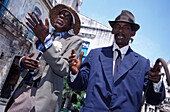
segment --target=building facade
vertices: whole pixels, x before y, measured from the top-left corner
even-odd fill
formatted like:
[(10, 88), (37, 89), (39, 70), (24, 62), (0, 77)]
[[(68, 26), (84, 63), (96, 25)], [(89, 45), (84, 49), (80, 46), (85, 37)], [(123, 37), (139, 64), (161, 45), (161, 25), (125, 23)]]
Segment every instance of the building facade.
[[(35, 58), (38, 53), (38, 52), (35, 47), (34, 44), (37, 39), (34, 35), (32, 31), (25, 25), (25, 16), (28, 16), (28, 12), (32, 12), (36, 11), (40, 16), (43, 21), (47, 17), (48, 17), (49, 10), (57, 4), (62, 3), (63, 3), (72, 7), (78, 11), (79, 12), (81, 7), (82, 1), (83, 0), (1, 0), (0, 7), (0, 62), (0, 94), (1, 98), (5, 98), (8, 99), (17, 82), (20, 72), (18, 65), (19, 60), (21, 56), (26, 56), (30, 54), (32, 53), (30, 52), (35, 52)], [(83, 45), (83, 50), (86, 52), (84, 56), (86, 56), (88, 53), (90, 49), (103, 46), (104, 45), (108, 45), (108, 43), (112, 41), (111, 29), (85, 16), (81, 14), (79, 14), (81, 21), (81, 27), (80, 32), (78, 35), (84, 40)], [(45, 73), (48, 68), (42, 58), (41, 67), (39, 73)], [(50, 24), (50, 32), (53, 29)]]

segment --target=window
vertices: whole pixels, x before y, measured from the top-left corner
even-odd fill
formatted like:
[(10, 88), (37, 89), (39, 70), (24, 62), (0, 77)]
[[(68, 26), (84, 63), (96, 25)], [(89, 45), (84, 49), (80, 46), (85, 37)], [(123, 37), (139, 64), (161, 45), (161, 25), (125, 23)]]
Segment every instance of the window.
[(82, 63), (87, 55), (88, 50), (90, 43), (86, 41), (83, 41), (82, 46), (81, 52), (82, 51), (84, 51), (84, 53), (82, 61)]
[(36, 5), (33, 11), (33, 12), (37, 12), (40, 17), (42, 14), (40, 10)]
[(5, 12), (5, 6), (6, 8), (10, 0), (1, 0), (0, 2), (3, 6), (0, 5), (0, 13), (3, 15)]

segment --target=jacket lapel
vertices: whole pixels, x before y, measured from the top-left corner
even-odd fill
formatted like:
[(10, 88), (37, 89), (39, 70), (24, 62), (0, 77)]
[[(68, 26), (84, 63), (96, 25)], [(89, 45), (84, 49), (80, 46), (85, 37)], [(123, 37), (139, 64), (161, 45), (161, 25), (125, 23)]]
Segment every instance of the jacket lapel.
[(138, 57), (131, 49), (130, 47), (126, 54), (120, 65), (117, 73), (115, 77), (114, 83), (126, 73), (136, 64), (138, 60)]
[(109, 48), (102, 48), (102, 51), (100, 55), (101, 64), (105, 75), (106, 79), (109, 84), (109, 85), (112, 89), (113, 79), (113, 56), (112, 47), (107, 47)]
[(59, 39), (59, 42), (61, 42), (63, 47), (66, 45), (68, 39), (69, 41), (70, 39), (71, 34), (70, 36), (67, 32), (64, 36)]

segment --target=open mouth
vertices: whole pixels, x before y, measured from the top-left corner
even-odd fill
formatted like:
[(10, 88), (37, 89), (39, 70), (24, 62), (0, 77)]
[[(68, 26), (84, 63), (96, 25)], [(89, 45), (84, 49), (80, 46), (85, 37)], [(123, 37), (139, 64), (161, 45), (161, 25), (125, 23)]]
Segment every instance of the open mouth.
[(121, 39), (125, 38), (125, 35), (121, 33), (117, 33), (116, 35), (117, 39)]
[(118, 39), (123, 39), (125, 37), (123, 36), (117, 36)]
[(56, 22), (57, 23), (61, 25), (63, 24), (63, 20), (59, 19), (57, 19)]

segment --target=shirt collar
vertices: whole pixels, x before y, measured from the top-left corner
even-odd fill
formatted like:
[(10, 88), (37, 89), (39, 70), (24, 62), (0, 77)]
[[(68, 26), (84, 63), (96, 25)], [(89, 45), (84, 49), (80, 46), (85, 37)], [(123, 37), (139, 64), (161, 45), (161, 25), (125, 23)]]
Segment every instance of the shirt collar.
[(117, 49), (120, 50), (121, 54), (124, 54), (125, 55), (129, 48), (129, 44), (121, 48), (119, 48), (119, 47), (114, 41), (113, 46), (113, 50), (114, 52), (116, 48)]
[(59, 38), (63, 37), (67, 32), (61, 32), (56, 34), (59, 35)]

